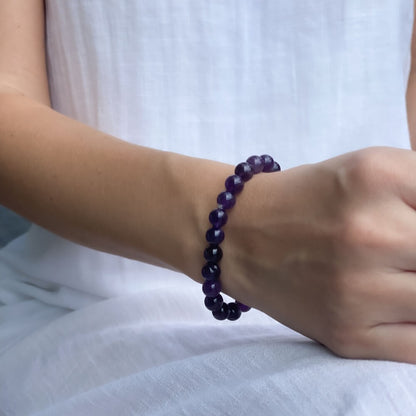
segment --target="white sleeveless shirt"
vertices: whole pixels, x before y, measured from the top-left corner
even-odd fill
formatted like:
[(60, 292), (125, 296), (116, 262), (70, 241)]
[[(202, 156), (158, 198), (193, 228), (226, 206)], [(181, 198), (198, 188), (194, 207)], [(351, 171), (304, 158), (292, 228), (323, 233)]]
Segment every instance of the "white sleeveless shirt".
[[(272, 153), (285, 169), (304, 163), (313, 163), (351, 150), (374, 145), (409, 147), (405, 100), (409, 67), (413, 9), (413, 0), (98, 0), (47, 0), (47, 60), (53, 107), (60, 112), (127, 141), (137, 144), (235, 164), (253, 154)], [(319, 347), (254, 310), (232, 327), (214, 323), (205, 311), (199, 286), (184, 276), (159, 268), (82, 247), (33, 224), (30, 230), (0, 251), (0, 311), (6, 318), (0, 325), (0, 381), (7, 386), (0, 395), (0, 411), (47, 414), (113, 414), (122, 408), (121, 414), (337, 414), (382, 414), (382, 409), (393, 409), (402, 388), (390, 381), (392, 396), (378, 397), (384, 383), (367, 384), (381, 367), (386, 374), (400, 372), (411, 387), (416, 373), (399, 364), (352, 362), (350, 366)], [(265, 405), (256, 397), (241, 404), (257, 390), (269, 392)], [(366, 396), (360, 396), (356, 377), (361, 374)], [(219, 401), (200, 394), (199, 388), (215, 392)], [(415, 413), (414, 389), (405, 404)], [(42, 366), (32, 362), (33, 353), (46, 360)], [(327, 381), (318, 384), (317, 364)], [(111, 399), (112, 393), (122, 397), (120, 408)], [(18, 383), (23, 376), (31, 386), (25, 390)], [(214, 375), (221, 376), (223, 389), (218, 390)], [(210, 366), (210, 358), (229, 372)], [(208, 363), (197, 358), (205, 353)], [(362, 412), (366, 405), (371, 413)]]

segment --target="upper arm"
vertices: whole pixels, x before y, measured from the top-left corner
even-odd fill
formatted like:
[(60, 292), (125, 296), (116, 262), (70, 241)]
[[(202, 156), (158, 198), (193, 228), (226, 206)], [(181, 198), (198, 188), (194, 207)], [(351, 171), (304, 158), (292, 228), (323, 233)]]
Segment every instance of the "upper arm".
[[(416, 29), (415, 20), (414, 18), (413, 29), (411, 44), (411, 64), (408, 83), (407, 90), (406, 98), (407, 108), (407, 114), (410, 137), (412, 148), (416, 150)], [(416, 15), (416, 0), (415, 0), (414, 7), (414, 15)]]
[(44, 13), (44, 0), (0, 0), (0, 92), (15, 92), (26, 96), (43, 103), (49, 105), (49, 95), (45, 57), (45, 36)]

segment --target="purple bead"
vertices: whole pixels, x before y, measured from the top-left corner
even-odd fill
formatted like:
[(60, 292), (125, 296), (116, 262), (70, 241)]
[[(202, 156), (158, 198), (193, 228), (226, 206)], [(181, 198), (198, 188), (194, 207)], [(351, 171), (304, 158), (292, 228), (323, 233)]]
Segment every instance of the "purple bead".
[(276, 172), (281, 171), (281, 169), (280, 165), (276, 162), (275, 161), (272, 169), (270, 172)]
[(217, 202), (221, 207), (223, 209), (228, 209), (232, 208), (235, 204), (236, 201), (234, 196), (231, 192), (225, 191), (221, 193), (220, 193), (217, 198)]
[(252, 308), (248, 306), (247, 305), (243, 304), (240, 302), (236, 301), (236, 303), (241, 311), (242, 312), (247, 312)]
[(232, 175), (227, 178), (225, 182), (225, 187), (227, 191), (233, 194), (236, 194), (242, 191), (244, 186), (244, 182), (240, 176), (236, 175)]
[(268, 155), (265, 154), (265, 155), (260, 156), (262, 160), (263, 164), (263, 171), (266, 172), (271, 172), (273, 168), (274, 164), (274, 161), (272, 157)]
[(219, 295), (215, 297), (206, 297), (204, 302), (207, 309), (211, 311), (215, 311), (220, 309), (222, 307), (223, 303), (223, 299), (221, 295)]
[(241, 177), (244, 182), (246, 182), (251, 179), (254, 174), (254, 172), (252, 166), (246, 162), (241, 162), (243, 163), (238, 164), (235, 169), (235, 174)]
[(238, 319), (241, 315), (241, 311), (237, 303), (233, 302), (232, 302), (228, 304), (229, 311), (228, 320), (234, 321)]
[(255, 174), (259, 173), (263, 171), (263, 164), (262, 159), (258, 156), (251, 156), (247, 159), (247, 163), (252, 167)]
[(204, 251), (204, 257), (207, 261), (201, 271), (202, 275), (205, 279), (201, 289), (206, 296), (204, 301), (205, 305), (212, 313), (216, 319), (234, 321), (240, 318), (241, 314), (250, 310), (250, 307), (237, 301), (237, 300), (228, 304), (224, 302), (220, 293), (222, 288), (220, 280), (221, 270), (218, 264), (222, 258), (223, 254), (219, 245), (224, 239), (225, 235), (221, 228), (226, 224), (228, 218), (225, 211), (232, 208), (235, 204), (235, 195), (242, 191), (244, 187), (244, 183), (251, 179), (253, 175), (262, 172), (277, 172), (281, 170), (279, 164), (270, 156), (265, 154), (260, 156), (251, 156), (244, 162), (237, 165), (235, 169), (235, 174), (228, 177), (225, 182), (225, 191), (220, 193), (217, 198), (218, 208), (212, 211), (209, 215), (209, 220), (212, 226), (206, 233), (206, 239), (210, 244)]
[(217, 245), (213, 244), (212, 244), (206, 248), (204, 252), (204, 258), (208, 261), (216, 262), (216, 263), (220, 261), (223, 255), (222, 249)]
[(215, 297), (219, 295), (221, 291), (221, 284), (219, 280), (207, 280), (203, 283), (202, 288), (203, 292), (206, 296), (211, 297)]
[(211, 262), (207, 262), (204, 266), (201, 271), (203, 277), (207, 280), (212, 280), (217, 279), (220, 275), (221, 272), (220, 268), (217, 263)]
[(225, 303), (223, 303), (223, 304), (219, 310), (215, 311), (212, 312), (213, 316), (218, 320), (224, 320), (228, 318), (229, 314), (229, 309), (227, 304)]
[(223, 241), (225, 236), (223, 231), (220, 229), (214, 228), (210, 228), (206, 233), (206, 239), (209, 243), (214, 244), (219, 244)]
[(209, 215), (209, 220), (213, 226), (215, 228), (219, 228), (226, 224), (228, 218), (226, 212), (222, 209), (218, 208), (218, 209), (212, 211)]

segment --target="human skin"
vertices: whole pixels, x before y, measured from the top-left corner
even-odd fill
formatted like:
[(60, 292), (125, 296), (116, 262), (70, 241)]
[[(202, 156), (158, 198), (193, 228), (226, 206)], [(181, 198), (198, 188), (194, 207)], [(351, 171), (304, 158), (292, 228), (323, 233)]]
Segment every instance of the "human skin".
[[(416, 149), (416, 33), (415, 26), (414, 24), (411, 45), (411, 64), (408, 82), (406, 98), (407, 109), (408, 123), (411, 144), (413, 149)], [(414, 10), (415, 14), (414, 19), (415, 21), (416, 11), (416, 1), (414, 5)]]
[[(416, 185), (409, 180), (409, 172), (416, 170), (416, 154), (411, 151), (388, 148), (370, 148), (311, 165), (305, 165), (276, 174), (258, 175), (253, 182), (248, 182), (236, 206), (230, 213), (223, 249), (226, 254), (221, 262), (224, 291), (241, 301), (262, 310), (279, 321), (325, 345), (337, 354), (345, 357), (387, 359), (416, 363), (416, 255)], [(60, 114), (50, 108), (45, 65), (43, 1), (37, 0), (15, 0), (0, 4), (0, 203), (55, 233), (85, 246), (178, 270), (199, 282), (205, 231), (209, 226), (207, 216), (225, 178), (232, 173), (232, 166), (137, 146), (106, 134)], [(414, 71), (412, 66), (408, 92), (409, 124), (413, 139), (416, 113)]]

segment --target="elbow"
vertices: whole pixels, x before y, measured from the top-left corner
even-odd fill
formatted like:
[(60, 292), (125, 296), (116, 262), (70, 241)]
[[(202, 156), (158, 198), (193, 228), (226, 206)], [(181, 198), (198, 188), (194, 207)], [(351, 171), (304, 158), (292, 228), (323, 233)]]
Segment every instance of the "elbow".
[(35, 90), (28, 88), (24, 88), (24, 86), (17, 86), (5, 80), (0, 78), (0, 95), (1, 101), (8, 98), (13, 99), (13, 97), (18, 97), (25, 98), (38, 103), (46, 106), (51, 107), (49, 92), (49, 88), (40, 88), (39, 90)]

